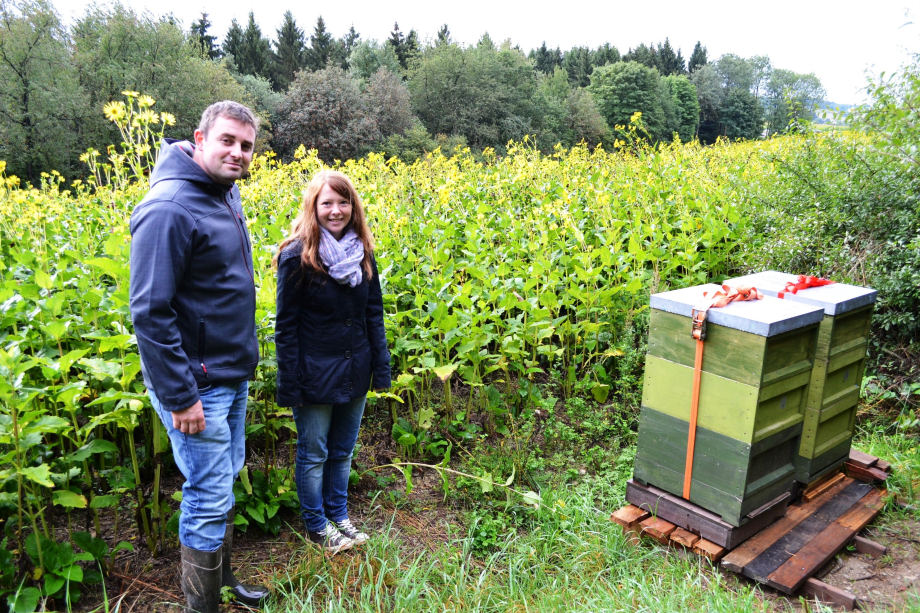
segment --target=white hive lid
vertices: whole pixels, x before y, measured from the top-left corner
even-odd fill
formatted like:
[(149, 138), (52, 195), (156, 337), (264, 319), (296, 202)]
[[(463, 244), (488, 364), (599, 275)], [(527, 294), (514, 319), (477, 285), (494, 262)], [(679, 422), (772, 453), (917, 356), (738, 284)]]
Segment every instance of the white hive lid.
[[(784, 299), (823, 308), (827, 315), (836, 316), (876, 302), (878, 291), (873, 289), (841, 283), (833, 284), (799, 290), (795, 294), (787, 292)], [(772, 271), (758, 273), (726, 280), (725, 284), (731, 286), (753, 286), (765, 294), (773, 296), (784, 290), (787, 282), (795, 283), (799, 279), (796, 275)]]
[[(767, 337), (773, 336), (822, 321), (825, 312), (822, 308), (797, 302), (766, 296), (760, 300), (733, 302), (724, 307), (708, 309), (707, 321), (711, 323)], [(652, 295), (650, 303), (651, 308), (691, 318), (692, 310), (707, 301), (702, 293), (719, 291), (721, 287), (715, 284), (707, 284)], [(691, 326), (688, 321), (688, 335)]]

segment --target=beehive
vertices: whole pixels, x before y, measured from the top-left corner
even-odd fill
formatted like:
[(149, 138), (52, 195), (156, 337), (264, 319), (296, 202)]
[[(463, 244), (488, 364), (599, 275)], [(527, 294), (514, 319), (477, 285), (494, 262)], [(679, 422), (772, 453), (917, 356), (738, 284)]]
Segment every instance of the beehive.
[[(819, 329), (814, 367), (807, 399), (803, 432), (796, 463), (796, 479), (804, 484), (810, 483), (838, 467), (847, 459), (853, 434), (861, 382), (863, 377), (872, 313), (877, 296), (877, 290), (839, 283), (803, 289), (794, 294), (790, 292), (785, 293), (785, 300), (822, 308), (824, 316)], [(753, 285), (766, 294), (774, 296), (785, 289), (787, 282), (795, 283), (798, 276), (774, 271), (768, 271), (726, 281), (730, 285)]]
[[(798, 451), (819, 326), (824, 313), (821, 308), (765, 296), (763, 300), (733, 303), (709, 311), (701, 378), (697, 430), (689, 501), (715, 513), (734, 526), (743, 524), (747, 515), (791, 489), (794, 478), (794, 461)], [(703, 299), (703, 292), (719, 290), (718, 285), (705, 285), (652, 295), (651, 301), (650, 331), (634, 478), (642, 484), (649, 484), (682, 496), (687, 445), (696, 342), (691, 336), (691, 312)]]

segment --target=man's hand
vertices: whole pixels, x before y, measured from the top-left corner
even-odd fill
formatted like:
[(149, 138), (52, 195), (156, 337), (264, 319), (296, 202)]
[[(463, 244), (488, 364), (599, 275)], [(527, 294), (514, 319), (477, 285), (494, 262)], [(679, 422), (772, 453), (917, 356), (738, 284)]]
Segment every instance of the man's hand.
[(185, 409), (172, 412), (173, 423), (173, 427), (185, 434), (197, 434), (205, 429), (205, 418), (201, 401), (199, 399), (195, 404)]

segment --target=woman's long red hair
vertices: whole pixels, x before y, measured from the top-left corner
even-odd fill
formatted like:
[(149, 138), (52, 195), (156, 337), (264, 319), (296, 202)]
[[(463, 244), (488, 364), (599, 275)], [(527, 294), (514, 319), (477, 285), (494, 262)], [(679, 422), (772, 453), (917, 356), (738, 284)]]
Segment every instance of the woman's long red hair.
[(319, 248), (321, 232), (316, 210), (317, 201), (322, 188), (327, 185), (338, 194), (349, 201), (352, 206), (352, 215), (348, 228), (353, 228), (357, 236), (364, 245), (364, 258), (362, 264), (367, 280), (372, 277), (371, 257), (374, 249), (373, 239), (369, 229), (361, 200), (350, 179), (344, 174), (337, 171), (325, 170), (316, 174), (308, 185), (303, 201), (303, 208), (293, 222), (290, 235), (280, 243), (278, 252), (272, 262), (276, 267), (282, 251), (290, 244), (297, 240), (303, 241), (301, 260), (303, 268), (318, 271), (324, 271), (319, 253)]

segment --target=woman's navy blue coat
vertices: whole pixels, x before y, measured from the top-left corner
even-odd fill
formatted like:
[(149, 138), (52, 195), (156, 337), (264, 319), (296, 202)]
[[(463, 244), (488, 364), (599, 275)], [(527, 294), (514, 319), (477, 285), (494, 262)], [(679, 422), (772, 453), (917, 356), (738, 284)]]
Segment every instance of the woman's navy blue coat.
[(307, 404), (342, 404), (364, 395), (370, 388), (372, 374), (374, 389), (387, 388), (391, 385), (390, 356), (387, 346), (383, 317), (382, 295), (376, 263), (372, 258), (373, 276), (370, 282), (365, 276), (357, 287), (339, 284), (325, 272), (303, 270), (301, 263), (302, 242), (296, 241), (288, 246), (279, 257), (278, 270), (275, 340), (278, 367), (277, 404), (282, 407), (292, 407)]

